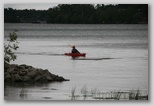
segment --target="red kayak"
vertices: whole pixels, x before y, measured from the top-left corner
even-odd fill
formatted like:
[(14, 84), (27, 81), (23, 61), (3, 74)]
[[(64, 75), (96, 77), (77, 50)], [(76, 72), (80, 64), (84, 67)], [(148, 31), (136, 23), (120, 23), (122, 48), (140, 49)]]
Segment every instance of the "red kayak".
[(84, 58), (86, 55), (86, 53), (65, 53), (64, 55), (75, 57), (83, 56)]

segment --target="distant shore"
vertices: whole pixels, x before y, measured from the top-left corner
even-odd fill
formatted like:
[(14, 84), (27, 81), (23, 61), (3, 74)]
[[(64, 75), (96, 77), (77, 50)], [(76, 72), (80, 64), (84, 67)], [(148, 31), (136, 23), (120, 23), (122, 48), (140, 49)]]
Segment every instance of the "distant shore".
[(50, 73), (47, 69), (35, 68), (31, 66), (23, 64), (22, 65), (12, 64), (4, 63), (4, 81), (7, 82), (56, 82), (69, 81), (69, 80), (57, 75)]

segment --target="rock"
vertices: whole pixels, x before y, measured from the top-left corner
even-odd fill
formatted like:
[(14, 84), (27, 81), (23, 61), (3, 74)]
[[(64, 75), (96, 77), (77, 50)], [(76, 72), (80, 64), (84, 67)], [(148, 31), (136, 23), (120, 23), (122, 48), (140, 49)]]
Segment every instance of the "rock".
[(46, 79), (49, 81), (53, 81), (53, 78), (48, 76), (46, 76)]
[(28, 71), (27, 69), (20, 69), (19, 71), (18, 69), (18, 74), (23, 76), (26, 75), (27, 75)]
[(19, 72), (20, 70), (17, 68), (16, 67), (13, 71)]
[(24, 76), (23, 79), (23, 81), (30, 81), (32, 79), (28, 76)]
[(10, 81), (12, 77), (11, 76), (9, 72), (6, 72), (4, 75), (4, 80), (6, 81)]
[(36, 71), (36, 69), (32, 67), (29, 67), (28, 70), (29, 72), (34, 71)]
[(25, 69), (25, 67), (23, 66), (18, 66), (18, 69)]
[(40, 75), (49, 74), (49, 71), (46, 69), (47, 70), (39, 69), (38, 68), (38, 72)]
[(26, 70), (24, 69), (18, 69), (18, 72), (24, 72)]
[(34, 67), (24, 64), (21, 64), (23, 65), (19, 65), (21, 66), (25, 68), (26, 69), (30, 69)]
[(45, 75), (41, 75), (43, 76), (37, 81), (42, 82), (48, 82), (48, 80), (47, 80)]
[(17, 81), (22, 81), (22, 78), (17, 74), (14, 75), (14, 80)]
[(12, 64), (8, 67), (18, 67), (18, 65), (16, 64)]
[(27, 74), (25, 71), (20, 71), (18, 74), (21, 76), (23, 76)]
[(37, 72), (36, 70), (32, 70), (28, 72), (27, 75), (28, 76), (30, 76), (32, 78), (36, 76)]
[(46, 68), (45, 70), (41, 69), (37, 69), (31, 66), (28, 66), (24, 64), (20, 65), (12, 64), (11, 65), (7, 63), (5, 63), (4, 66), (4, 71), (5, 69), (4, 76), (4, 81), (17, 81), (32, 82), (45, 82), (58, 81), (62, 82), (60, 81), (69, 81), (63, 78), (64, 77), (58, 77), (60, 76), (50, 73)]
[(38, 82), (45, 82), (52, 81), (52, 78), (48, 76), (44, 75), (39, 75), (35, 77), (34, 80)]
[(42, 75), (43, 73), (43, 69), (37, 69), (39, 75)]
[(42, 75), (39, 75), (33, 78), (35, 79), (33, 80), (37, 81), (41, 79)]
[(57, 76), (57, 75), (49, 73), (49, 75), (53, 78)]
[(26, 69), (29, 67), (25, 64), (23, 64), (19, 66), (22, 67)]
[(13, 75), (18, 74), (18, 71), (13, 71), (12, 73)]
[(12, 73), (16, 67), (12, 66), (10, 66), (7, 70), (7, 72)]
[(53, 78), (49, 75), (47, 75), (45, 76), (48, 81), (53, 81)]
[(59, 77), (58, 74), (55, 78), (54, 76), (54, 80), (57, 81), (64, 81), (66, 80), (62, 77)]

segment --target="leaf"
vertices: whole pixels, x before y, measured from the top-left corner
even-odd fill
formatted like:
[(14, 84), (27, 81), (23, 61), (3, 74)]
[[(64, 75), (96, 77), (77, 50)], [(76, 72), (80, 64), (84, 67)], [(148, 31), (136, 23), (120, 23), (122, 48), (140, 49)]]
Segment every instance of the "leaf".
[(17, 34), (14, 32), (13, 32), (9, 34), (9, 40), (7, 41), (9, 41), (8, 45), (4, 44), (4, 61), (8, 63), (12, 60), (14, 61), (17, 57), (14, 53), (13, 50), (17, 50), (17, 48), (19, 48), (17, 44), (18, 43), (17, 40)]

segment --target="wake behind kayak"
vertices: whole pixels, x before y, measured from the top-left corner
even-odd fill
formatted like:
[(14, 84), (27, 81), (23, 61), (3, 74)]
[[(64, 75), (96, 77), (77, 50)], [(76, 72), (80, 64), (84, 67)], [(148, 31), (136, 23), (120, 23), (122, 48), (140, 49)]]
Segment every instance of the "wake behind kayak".
[(73, 58), (73, 60), (104, 60), (113, 59), (115, 58)]
[(73, 60), (102, 60), (115, 59), (113, 58), (107, 58), (109, 57), (105, 58), (93, 57), (85, 57), (86, 55), (86, 53), (64, 53), (64, 55), (69, 56), (71, 56)]

